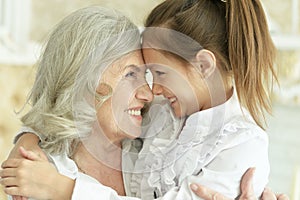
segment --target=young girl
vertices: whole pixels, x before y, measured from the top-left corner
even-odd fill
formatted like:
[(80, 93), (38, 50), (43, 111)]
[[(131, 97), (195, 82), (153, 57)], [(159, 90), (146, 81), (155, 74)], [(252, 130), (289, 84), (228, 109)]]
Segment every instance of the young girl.
[[(268, 154), (268, 139), (264, 129), (264, 111), (270, 111), (270, 100), (269, 93), (272, 87), (269, 83), (276, 79), (273, 67), (275, 49), (270, 36), (263, 9), (259, 0), (193, 0), (166, 0), (152, 11), (146, 21), (146, 29), (143, 35), (143, 55), (148, 67), (152, 71), (154, 81), (152, 90), (155, 95), (161, 95), (166, 98), (171, 110), (165, 105), (161, 106), (155, 113), (156, 121), (144, 132), (146, 138), (138, 159), (136, 163), (131, 185), (133, 193), (144, 199), (153, 199), (167, 194), (180, 199), (191, 199), (188, 185), (193, 181), (209, 187), (233, 199), (239, 195), (239, 181), (248, 167), (256, 167), (256, 172), (254, 178), (254, 191), (258, 198), (268, 182), (269, 169)], [(184, 119), (184, 125), (180, 125), (179, 119)], [(171, 116), (172, 120), (166, 120), (164, 116)], [(157, 123), (161, 117), (162, 123)]]
[(210, 187), (230, 198), (236, 198), (239, 193), (239, 183), (243, 173), (250, 167), (256, 167), (254, 185), (256, 196), (260, 195), (268, 180), (269, 168), (267, 150), (268, 141), (266, 134), (263, 130), (263, 114), (265, 110), (269, 110), (270, 104), (268, 95), (269, 89), (268, 78), (275, 78), (274, 71), (272, 67), (275, 50), (270, 37), (262, 8), (259, 1), (244, 1), (230, 0), (226, 2), (220, 0), (176, 1), (167, 0), (155, 8), (149, 16), (146, 23), (146, 27), (155, 27), (147, 29), (144, 34), (144, 58), (154, 77), (153, 94), (165, 96), (171, 106), (164, 104), (150, 111), (150, 116), (157, 118), (144, 130), (144, 144), (134, 168), (135, 173), (131, 179), (131, 193), (143, 199), (152, 199), (164, 196), (163, 199), (189, 199), (193, 198), (188, 186), (191, 180)]

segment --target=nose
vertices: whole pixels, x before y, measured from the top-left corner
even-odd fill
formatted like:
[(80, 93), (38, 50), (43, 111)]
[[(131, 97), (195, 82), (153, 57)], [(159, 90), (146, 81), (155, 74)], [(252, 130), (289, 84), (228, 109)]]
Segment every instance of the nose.
[(146, 84), (142, 86), (137, 90), (136, 97), (136, 98), (145, 102), (150, 102), (152, 101), (154, 97), (152, 92), (148, 84)]
[(152, 91), (154, 95), (162, 95), (163, 89), (161, 85), (156, 83), (153, 83), (152, 87)]

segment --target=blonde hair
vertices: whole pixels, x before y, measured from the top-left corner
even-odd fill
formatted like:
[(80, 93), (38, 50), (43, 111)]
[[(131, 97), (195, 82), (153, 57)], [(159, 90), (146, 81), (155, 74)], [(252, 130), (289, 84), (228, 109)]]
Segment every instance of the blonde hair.
[[(227, 0), (226, 2), (219, 0), (167, 0), (155, 7), (148, 17), (145, 24), (146, 27), (166, 27), (184, 34), (196, 41), (205, 49), (209, 50), (214, 53), (217, 59), (217, 64), (221, 72), (227, 76), (233, 76), (237, 93), (242, 106), (246, 107), (258, 125), (263, 128), (265, 124), (265, 111), (271, 113), (271, 108), (270, 93), (272, 89), (273, 81), (277, 79), (273, 65), (276, 51), (269, 32), (267, 23), (263, 8), (259, 0)], [(191, 48), (190, 51), (194, 55), (198, 52)]]
[(93, 104), (88, 98), (94, 98), (96, 88), (99, 83), (99, 80), (102, 70), (117, 59), (135, 49), (139, 48), (140, 44), (140, 36), (138, 28), (124, 16), (118, 12), (114, 10), (94, 6), (78, 10), (68, 16), (59, 23), (53, 31), (45, 47), (37, 65), (37, 70), (36, 79), (27, 102), (30, 102), (32, 106), (31, 110), (22, 117), (21, 120), (25, 126), (29, 126), (39, 133), (41, 137), (41, 147), (50, 153), (55, 154), (65, 152), (71, 156), (74, 144), (79, 141), (79, 137), (84, 137), (90, 133), (92, 124), (96, 119), (96, 112)]

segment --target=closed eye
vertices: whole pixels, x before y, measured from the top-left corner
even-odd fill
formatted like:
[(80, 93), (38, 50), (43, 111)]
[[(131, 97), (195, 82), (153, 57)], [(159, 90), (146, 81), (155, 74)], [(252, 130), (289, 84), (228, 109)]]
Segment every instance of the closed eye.
[(136, 77), (136, 72), (131, 71), (129, 72), (124, 76), (127, 78), (132, 77)]
[(166, 74), (165, 72), (159, 71), (155, 71), (155, 73), (159, 76)]

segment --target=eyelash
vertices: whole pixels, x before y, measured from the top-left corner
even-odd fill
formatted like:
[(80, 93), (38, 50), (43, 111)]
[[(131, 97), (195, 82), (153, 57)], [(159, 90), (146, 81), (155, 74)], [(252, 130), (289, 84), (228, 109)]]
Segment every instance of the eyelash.
[(132, 71), (128, 72), (125, 76), (127, 78), (132, 77), (136, 77), (136, 73)]
[(154, 72), (159, 76), (166, 74), (165, 72), (157, 71)]

